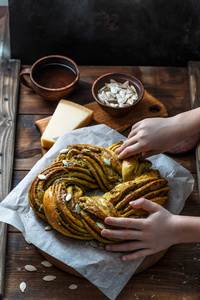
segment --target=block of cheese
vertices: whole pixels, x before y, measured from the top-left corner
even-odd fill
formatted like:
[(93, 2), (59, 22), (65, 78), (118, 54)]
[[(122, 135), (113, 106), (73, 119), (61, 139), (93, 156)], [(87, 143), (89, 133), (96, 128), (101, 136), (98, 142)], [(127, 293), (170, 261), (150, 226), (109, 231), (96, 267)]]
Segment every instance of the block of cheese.
[(61, 135), (65, 133), (78, 128), (83, 127), (89, 124), (93, 118), (93, 111), (85, 107), (75, 103), (65, 100), (60, 100), (47, 126), (41, 138), (41, 141), (42, 147), (47, 148), (49, 149), (56, 141)]

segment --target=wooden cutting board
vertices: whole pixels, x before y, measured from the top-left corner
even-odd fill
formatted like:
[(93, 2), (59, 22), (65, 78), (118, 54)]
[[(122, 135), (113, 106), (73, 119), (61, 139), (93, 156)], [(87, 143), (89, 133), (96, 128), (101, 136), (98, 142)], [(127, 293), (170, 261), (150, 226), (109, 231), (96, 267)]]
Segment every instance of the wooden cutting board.
[[(121, 118), (116, 118), (112, 117), (100, 108), (98, 104), (94, 102), (84, 105), (86, 107), (94, 111), (94, 120), (89, 125), (104, 124), (121, 133), (130, 127), (135, 123), (145, 118), (154, 117), (167, 117), (168, 115), (166, 107), (158, 100), (146, 91), (145, 91), (143, 99), (136, 105), (134, 110), (127, 115)], [(51, 116), (37, 121), (35, 123), (39, 130), (42, 135), (47, 125), (51, 118)]]

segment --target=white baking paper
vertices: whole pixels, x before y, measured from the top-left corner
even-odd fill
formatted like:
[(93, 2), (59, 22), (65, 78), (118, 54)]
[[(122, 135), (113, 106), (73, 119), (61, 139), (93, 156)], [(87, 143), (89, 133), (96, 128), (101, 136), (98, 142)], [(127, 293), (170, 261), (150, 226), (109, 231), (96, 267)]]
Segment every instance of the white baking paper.
[[(28, 195), (29, 187), (33, 179), (59, 155), (59, 151), (70, 144), (84, 143), (106, 147), (116, 142), (124, 141), (125, 137), (105, 125), (97, 125), (89, 127), (75, 130), (60, 137), (51, 149), (36, 164), (22, 181), (18, 185), (0, 204), (0, 221), (7, 223), (12, 225), (21, 231), (26, 239), (45, 252), (73, 268), (76, 270), (102, 291), (109, 299), (114, 300), (123, 288), (143, 260), (143, 258), (130, 262), (122, 262), (121, 257), (123, 253), (111, 253), (99, 248), (94, 248), (86, 241), (82, 241), (66, 237), (54, 230), (50, 231), (44, 231), (47, 224), (38, 217), (33, 211), (29, 204)], [(159, 169), (161, 175), (169, 181), (170, 191), (170, 198), (167, 202), (167, 209), (175, 214), (179, 214), (184, 206), (185, 201), (193, 189), (193, 185), (194, 181), (191, 173), (176, 162), (164, 155), (157, 155), (150, 158), (153, 164), (153, 168)]]

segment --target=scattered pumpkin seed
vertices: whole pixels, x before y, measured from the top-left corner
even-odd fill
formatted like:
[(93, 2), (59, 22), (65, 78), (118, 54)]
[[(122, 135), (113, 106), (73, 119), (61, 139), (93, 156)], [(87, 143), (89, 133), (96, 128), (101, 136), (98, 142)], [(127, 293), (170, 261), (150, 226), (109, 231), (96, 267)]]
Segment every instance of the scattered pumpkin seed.
[(52, 230), (54, 228), (50, 225), (49, 225), (45, 227), (45, 230), (48, 231)]
[(69, 289), (73, 289), (71, 290), (77, 289), (77, 285), (75, 284), (71, 284), (69, 287)]
[(23, 293), (25, 291), (26, 287), (26, 283), (25, 282), (21, 282), (19, 288), (20, 286), (20, 289)]
[(99, 222), (96, 222), (97, 226), (101, 229), (105, 229), (106, 228), (104, 224)]
[(65, 201), (70, 201), (72, 197), (72, 195), (70, 193), (66, 195)]
[(47, 177), (43, 174), (39, 174), (38, 177), (40, 180), (47, 180)]
[(81, 210), (81, 209), (78, 203), (75, 205), (75, 209), (78, 214), (80, 214)]
[(63, 149), (61, 149), (60, 152), (61, 154), (65, 154), (69, 152), (69, 149), (65, 148)]
[(26, 265), (25, 268), (26, 270), (32, 272), (37, 270), (37, 268), (32, 265)]
[(62, 160), (62, 162), (65, 166), (69, 166), (69, 162), (66, 160)]
[(51, 267), (52, 265), (53, 264), (48, 261), (44, 261), (40, 263), (42, 264), (42, 265), (46, 267)]
[(45, 281), (52, 281), (56, 279), (56, 276), (48, 275), (46, 276), (44, 276), (43, 279)]
[(111, 166), (111, 161), (108, 159), (104, 158), (104, 161), (105, 165), (110, 166)]
[(91, 246), (95, 248), (99, 247), (98, 246), (96, 241), (95, 240), (91, 240), (90, 243)]

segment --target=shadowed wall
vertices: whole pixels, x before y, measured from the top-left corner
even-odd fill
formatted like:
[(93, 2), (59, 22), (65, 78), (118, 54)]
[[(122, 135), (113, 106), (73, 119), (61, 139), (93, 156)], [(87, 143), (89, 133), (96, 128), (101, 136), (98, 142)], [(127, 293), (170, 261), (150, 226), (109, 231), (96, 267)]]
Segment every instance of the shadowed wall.
[(11, 57), (21, 59), (22, 64), (31, 64), (40, 57), (52, 54), (58, 54), (67, 56), (73, 59), (80, 65), (123, 65), (178, 66), (186, 66), (189, 60), (200, 60), (200, 1), (196, 0), (191, 1), (175, 0), (171, 1), (155, 0), (48, 0), (9, 0), (11, 47)]

